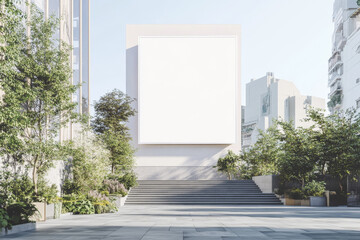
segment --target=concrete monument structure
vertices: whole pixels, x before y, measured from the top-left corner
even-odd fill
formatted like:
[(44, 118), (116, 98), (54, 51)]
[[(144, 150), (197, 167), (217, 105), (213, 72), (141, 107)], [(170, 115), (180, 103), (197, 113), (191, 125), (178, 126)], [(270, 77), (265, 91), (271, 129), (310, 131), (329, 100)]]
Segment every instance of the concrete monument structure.
[(137, 150), (136, 155), (136, 169), (139, 179), (215, 179), (224, 178), (213, 168), (219, 157), (225, 155), (229, 149), (238, 152), (241, 148), (241, 109), (240, 86), (240, 25), (128, 25), (126, 35), (127, 61), (127, 94), (136, 99), (134, 106), (138, 113), (129, 122), (130, 133), (133, 139), (132, 143)]

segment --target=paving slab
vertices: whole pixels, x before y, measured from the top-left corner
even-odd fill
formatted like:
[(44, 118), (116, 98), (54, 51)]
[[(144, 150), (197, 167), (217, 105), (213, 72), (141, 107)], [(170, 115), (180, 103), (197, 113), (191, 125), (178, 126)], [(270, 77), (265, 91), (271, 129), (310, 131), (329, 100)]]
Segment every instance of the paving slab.
[(181, 206), (171, 205), (129, 205), (121, 208), (119, 212), (114, 214), (86, 215), (71, 215), (37, 224), (37, 230), (19, 233), (2, 237), (2, 239), (33, 240), (91, 240), (95, 239), (114, 240), (211, 240), (259, 240), (282, 239), (300, 240), (323, 239), (360, 240), (360, 208), (335, 207), (329, 208), (296, 207), (278, 206), (197, 206), (185, 205)]

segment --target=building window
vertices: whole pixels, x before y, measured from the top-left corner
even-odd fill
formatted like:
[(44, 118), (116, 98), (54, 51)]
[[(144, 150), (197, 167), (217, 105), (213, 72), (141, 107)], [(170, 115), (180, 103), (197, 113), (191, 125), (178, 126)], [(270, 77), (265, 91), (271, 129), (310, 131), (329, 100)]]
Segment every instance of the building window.
[(359, 109), (360, 109), (360, 99), (357, 99), (356, 102), (356, 108)]
[(357, 78), (356, 80), (356, 84), (359, 84), (360, 82), (360, 78)]

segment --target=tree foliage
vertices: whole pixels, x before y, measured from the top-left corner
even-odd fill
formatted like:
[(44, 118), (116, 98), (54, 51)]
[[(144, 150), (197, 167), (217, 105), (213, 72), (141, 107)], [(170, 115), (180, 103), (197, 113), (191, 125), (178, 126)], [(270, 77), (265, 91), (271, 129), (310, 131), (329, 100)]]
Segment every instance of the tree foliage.
[(249, 178), (260, 175), (279, 174), (286, 181), (298, 181), (303, 187), (313, 180), (326, 175), (330, 175), (338, 180), (340, 190), (340, 194), (344, 195), (347, 189), (343, 185), (347, 178), (360, 175), (360, 113), (353, 109), (327, 116), (322, 110), (309, 108), (307, 111), (307, 117), (303, 120), (311, 123), (311, 127), (305, 128), (301, 127), (295, 128), (292, 122), (276, 121), (276, 124), (265, 131), (260, 131), (258, 140), (254, 145), (235, 156), (231, 155), (231, 159), (236, 159), (236, 163), (221, 158), (218, 164), (218, 169), (231, 169), (235, 166), (241, 166), (237, 168), (238, 174), (241, 178)]
[(106, 146), (101, 139), (89, 131), (86, 131), (82, 136), (75, 139), (71, 144), (70, 148), (71, 170), (73, 183), (75, 184), (76, 191), (86, 194), (91, 190), (96, 190), (100, 189), (106, 176), (109, 172), (109, 167), (110, 163), (109, 160), (110, 152), (106, 148)]
[(102, 134), (109, 131), (116, 132), (121, 134), (126, 137), (128, 129), (126, 125), (130, 117), (134, 116), (136, 112), (131, 105), (134, 100), (119, 90), (115, 88), (114, 90), (106, 94), (100, 98), (98, 102), (95, 103), (94, 107), (95, 111), (95, 115), (92, 125), (96, 133)]
[(232, 175), (236, 173), (238, 169), (239, 156), (232, 151), (230, 149), (227, 154), (223, 157), (218, 159), (217, 165), (215, 166), (219, 172), (222, 172), (226, 174), (229, 180), (233, 179), (232, 178)]
[(132, 171), (134, 163), (133, 155), (135, 150), (133, 148), (130, 144), (130, 138), (126, 124), (130, 117), (135, 115), (135, 111), (131, 105), (134, 100), (120, 91), (116, 89), (102, 96), (99, 101), (95, 103), (95, 117), (92, 123), (93, 129), (104, 142), (107, 148), (110, 152), (111, 170), (111, 174), (119, 174), (121, 175)]
[(322, 174), (328, 173), (330, 175), (338, 177), (340, 189), (345, 190), (342, 182), (348, 177), (354, 175), (359, 175), (360, 171), (360, 114), (354, 109), (350, 109), (344, 112), (338, 112), (329, 116), (325, 116), (324, 112), (318, 111), (311, 109), (308, 113), (308, 119), (314, 122), (315, 126), (313, 129), (313, 133), (314, 139), (317, 145), (317, 154), (318, 164), (320, 167)]
[(240, 153), (241, 167), (241, 176), (245, 178), (251, 178), (251, 176), (269, 175), (278, 173), (277, 165), (280, 153), (279, 148), (278, 131), (275, 125), (264, 131), (259, 130), (259, 137), (256, 143), (247, 150)]
[(38, 190), (37, 185), (39, 175), (45, 174), (48, 169), (53, 166), (53, 162), (60, 159), (63, 155), (62, 145), (59, 139), (59, 129), (69, 122), (75, 120), (77, 116), (74, 111), (76, 104), (72, 102), (72, 96), (78, 86), (73, 86), (70, 81), (72, 73), (70, 63), (71, 47), (62, 41), (53, 40), (53, 35), (59, 27), (59, 20), (52, 16), (47, 19), (33, 4), (27, 25), (30, 30), (29, 36), (26, 35), (22, 20), (15, 17), (5, 19), (14, 25), (6, 26), (4, 35), (6, 46), (3, 50), (5, 58), (1, 63), (0, 77), (1, 81), (1, 88), (4, 93), (0, 110), (0, 123), (2, 152), (7, 158), (21, 163), (25, 162), (26, 166), (32, 169), (32, 178), (36, 194)]
[(279, 157), (279, 163), (278, 167), (282, 177), (286, 180), (296, 180), (300, 182), (303, 187), (307, 181), (308, 181), (313, 174), (315, 169), (316, 164), (316, 160), (314, 157), (314, 151), (315, 149), (312, 139), (309, 135), (310, 132), (306, 129), (302, 128), (295, 128), (292, 123), (285, 122), (280, 120), (278, 123), (281, 129), (280, 133), (279, 138), (281, 142), (280, 147), (281, 153)]

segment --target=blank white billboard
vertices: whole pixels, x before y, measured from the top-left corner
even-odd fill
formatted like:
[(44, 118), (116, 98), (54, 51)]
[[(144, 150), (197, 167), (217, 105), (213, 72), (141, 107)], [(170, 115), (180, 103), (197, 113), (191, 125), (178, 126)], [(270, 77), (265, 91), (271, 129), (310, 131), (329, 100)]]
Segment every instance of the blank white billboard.
[(147, 37), (139, 37), (138, 54), (138, 123), (139, 129), (138, 144), (232, 144), (236, 142), (237, 72), (238, 67), (237, 56), (237, 43), (236, 36), (211, 36)]

